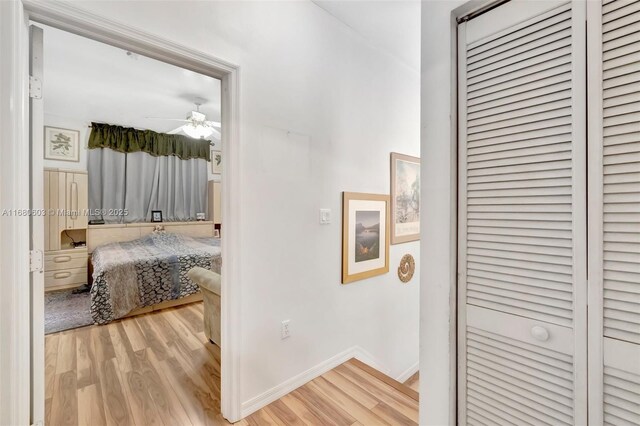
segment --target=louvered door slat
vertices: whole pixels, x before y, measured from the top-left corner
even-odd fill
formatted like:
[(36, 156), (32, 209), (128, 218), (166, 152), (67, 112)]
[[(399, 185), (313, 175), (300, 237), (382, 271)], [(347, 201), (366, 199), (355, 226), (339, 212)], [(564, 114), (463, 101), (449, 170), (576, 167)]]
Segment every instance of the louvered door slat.
[[(586, 295), (585, 233), (576, 223), (584, 224), (585, 182), (584, 153), (586, 146), (584, 130), (584, 110), (578, 109), (579, 87), (584, 87), (585, 75), (579, 77), (574, 70), (584, 66), (584, 41), (579, 27), (584, 28), (584, 10), (580, 4), (528, 4), (530, 19), (523, 20), (519, 2), (510, 2), (498, 8), (502, 17), (513, 11), (513, 25), (500, 24), (503, 29), (491, 35), (490, 11), (474, 24), (474, 19), (462, 25), (459, 36), (462, 68), (459, 81), (460, 126), (459, 235), (460, 309), (465, 312), (460, 327), (460, 348), (464, 367), (461, 381), (462, 421), (471, 424), (572, 424), (586, 420), (584, 405), (576, 412), (576, 398), (583, 402), (585, 398), (584, 388), (577, 389), (576, 368), (585, 368), (584, 348), (575, 357), (575, 344), (584, 341), (585, 329), (585, 305), (575, 306)], [(611, 59), (611, 74), (619, 84), (610, 88), (630, 102), (634, 95), (617, 89), (627, 76), (626, 67), (630, 64), (628, 54)], [(620, 134), (637, 111), (632, 107), (620, 107), (609, 117), (612, 130)], [(618, 182), (614, 196), (631, 194), (624, 182)], [(611, 217), (612, 226), (628, 219), (623, 212)], [(537, 328), (550, 333), (548, 340), (533, 337)]]
[(612, 425), (631, 424), (640, 424), (640, 345), (630, 344), (626, 341), (607, 337), (604, 342), (603, 373), (603, 401), (604, 423)]
[(605, 25), (613, 21), (629, 15), (640, 11), (640, 5), (636, 2), (623, 2), (615, 2), (611, 5), (616, 5), (617, 8), (604, 13), (603, 18), (603, 22)]
[(538, 105), (544, 103), (553, 101), (565, 96), (567, 91), (571, 86), (569, 79), (563, 82), (552, 84), (535, 89), (527, 91), (517, 96), (498, 97), (497, 99), (480, 103), (473, 103), (469, 102), (468, 109), (468, 115), (469, 119), (473, 119), (479, 116), (489, 115), (503, 112), (510, 109), (516, 110), (526, 106)]
[(594, 90), (590, 121), (590, 180), (594, 197), (591, 206), (590, 249), (593, 253), (590, 263), (590, 273), (593, 277), (590, 313), (592, 324), (590, 338), (591, 363), (590, 374), (590, 420), (592, 424), (619, 425), (640, 425), (640, 32), (640, 0), (613, 0), (602, 4), (592, 3), (592, 28), (602, 37), (594, 37), (591, 49), (594, 54), (591, 70), (589, 88)]
[(475, 48), (470, 46), (467, 52), (469, 62), (477, 62), (491, 56), (494, 56), (518, 47), (527, 46), (538, 47), (538, 41), (553, 34), (560, 32), (570, 27), (571, 15), (568, 9), (563, 11), (558, 11), (557, 15), (525, 28), (520, 29), (516, 37), (506, 35), (483, 44)]
[[(619, 7), (608, 13), (603, 9), (603, 87), (611, 86), (609, 82), (623, 76), (632, 83), (624, 87), (626, 91), (608, 99), (603, 105), (602, 114), (604, 118), (603, 159), (605, 178), (603, 182), (604, 205), (602, 211), (610, 211), (609, 204), (617, 205), (621, 202), (629, 206), (624, 212), (608, 213), (604, 213), (604, 231), (609, 233), (607, 241), (614, 244), (624, 244), (635, 237), (636, 244), (640, 245), (640, 196), (640, 74), (640, 34), (630, 30), (640, 25), (640, 1), (611, 3)], [(636, 344), (640, 344), (640, 299), (636, 297), (628, 297), (629, 293), (620, 292), (611, 287), (611, 278), (615, 276), (624, 277), (624, 282), (631, 284), (636, 282), (640, 294), (640, 256), (637, 251), (625, 252), (610, 249), (609, 245), (603, 249), (604, 287), (604, 336), (625, 338)], [(614, 39), (613, 34), (618, 45), (624, 45), (626, 50), (636, 53), (618, 57), (617, 63), (607, 59), (607, 53), (620, 49), (607, 45), (608, 41)], [(632, 311), (639, 314), (624, 316), (630, 323), (612, 317), (619, 313)], [(631, 166), (622, 170), (614, 170), (606, 166), (623, 164)], [(629, 234), (621, 242), (613, 232), (623, 232)], [(621, 134), (629, 135), (623, 142), (614, 136)], [(611, 69), (614, 63), (625, 64)]]

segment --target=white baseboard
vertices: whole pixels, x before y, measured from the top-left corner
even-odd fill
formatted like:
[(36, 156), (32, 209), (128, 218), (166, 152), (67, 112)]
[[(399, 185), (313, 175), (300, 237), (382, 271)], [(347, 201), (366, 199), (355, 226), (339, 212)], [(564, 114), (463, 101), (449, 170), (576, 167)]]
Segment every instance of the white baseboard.
[(395, 379), (401, 383), (403, 383), (409, 379), (412, 376), (419, 370), (419, 362), (416, 362), (416, 363), (399, 375), (399, 376)]
[[(383, 373), (389, 375), (389, 371), (376, 361), (374, 357), (367, 351), (358, 346), (354, 346), (297, 375), (253, 398), (241, 404), (241, 419), (249, 415), (284, 396), (294, 390), (352, 358), (355, 358)], [(401, 377), (409, 377), (418, 370), (418, 362), (403, 373)], [(406, 380), (396, 379), (402, 382)]]
[(356, 356), (359, 352), (357, 347), (352, 347), (305, 371), (272, 388), (261, 394), (241, 404), (241, 418), (245, 417), (287, 394), (299, 387), (352, 358)]

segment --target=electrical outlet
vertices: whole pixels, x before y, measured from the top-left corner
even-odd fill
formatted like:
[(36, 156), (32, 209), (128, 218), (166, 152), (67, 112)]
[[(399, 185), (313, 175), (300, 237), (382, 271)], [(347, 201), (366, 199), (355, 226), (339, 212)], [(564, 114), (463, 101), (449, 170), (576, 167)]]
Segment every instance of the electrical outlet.
[(290, 337), (290, 320), (283, 320), (281, 324), (281, 339), (285, 339), (289, 337)]

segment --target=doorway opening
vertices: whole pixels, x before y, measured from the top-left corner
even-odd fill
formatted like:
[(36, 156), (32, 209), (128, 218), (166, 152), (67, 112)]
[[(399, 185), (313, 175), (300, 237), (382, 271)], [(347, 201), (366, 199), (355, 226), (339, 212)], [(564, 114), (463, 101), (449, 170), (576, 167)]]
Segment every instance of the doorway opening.
[[(101, 412), (87, 414), (85, 401), (93, 401), (102, 395), (100, 377), (110, 384), (115, 377), (122, 382), (121, 394), (129, 405), (124, 414), (135, 418), (135, 404), (153, 403), (159, 416), (165, 415), (168, 406), (163, 405), (170, 397), (170, 393), (164, 395), (157, 393), (158, 389), (165, 390), (162, 374), (167, 372), (169, 364), (179, 357), (190, 362), (183, 366), (183, 383), (196, 383), (204, 389), (191, 389), (191, 396), (203, 395), (203, 390), (211, 394), (209, 406), (201, 400), (189, 400), (184, 398), (184, 393), (174, 401), (172, 415), (178, 419), (185, 415), (194, 423), (203, 416), (224, 417), (233, 421), (238, 419), (239, 408), (236, 382), (238, 368), (233, 368), (239, 357), (228, 356), (236, 345), (235, 333), (230, 333), (224, 328), (237, 323), (226, 320), (235, 314), (234, 309), (230, 309), (233, 289), (218, 302), (218, 336), (211, 340), (203, 321), (204, 310), (202, 302), (176, 307), (164, 305), (165, 300), (147, 300), (142, 303), (143, 310), (134, 312), (140, 315), (118, 321), (119, 313), (112, 312), (114, 321), (102, 326), (93, 325), (64, 331), (58, 331), (85, 323), (72, 321), (52, 322), (45, 309), (45, 282), (54, 280), (69, 281), (66, 286), (62, 284), (56, 288), (66, 299), (77, 297), (91, 300), (91, 291), (87, 292), (79, 288), (64, 288), (91, 282), (90, 278), (96, 275), (89, 269), (94, 266), (89, 256), (100, 243), (118, 244), (144, 234), (158, 227), (168, 235), (175, 234), (181, 242), (191, 243), (195, 240), (204, 238), (215, 239), (218, 253), (228, 249), (232, 253), (238, 245), (235, 235), (236, 224), (230, 219), (228, 229), (225, 223), (223, 240), (222, 216), (235, 217), (231, 213), (240, 201), (220, 199), (221, 187), (230, 188), (237, 184), (236, 170), (238, 148), (236, 141), (238, 133), (237, 107), (238, 93), (237, 67), (154, 37), (134, 32), (109, 22), (93, 22), (93, 27), (74, 15), (73, 11), (48, 9), (43, 11), (38, 5), (27, 5), (26, 13), (35, 25), (44, 29), (45, 37), (48, 32), (66, 37), (75, 37), (89, 43), (104, 42), (103, 48), (122, 54), (130, 69), (141, 62), (148, 66), (155, 61), (155, 66), (173, 67), (181, 73), (183, 86), (187, 89), (180, 98), (183, 103), (189, 102), (189, 107), (166, 116), (168, 102), (162, 102), (161, 96), (170, 96), (171, 85), (177, 86), (178, 81), (171, 81), (159, 88), (155, 100), (160, 108), (157, 122), (166, 122), (155, 130), (149, 126), (126, 121), (126, 109), (123, 103), (120, 117), (90, 119), (81, 116), (79, 121), (63, 123), (65, 116), (51, 111), (56, 109), (66, 111), (68, 115), (78, 115), (82, 112), (76, 103), (64, 103), (73, 101), (71, 96), (64, 96), (64, 90), (52, 89), (53, 100), (51, 109), (47, 112), (47, 81), (70, 81), (71, 91), (89, 81), (74, 81), (71, 74), (59, 78), (52, 75), (47, 76), (46, 49), (44, 53), (45, 62), (41, 104), (32, 97), (30, 118), (32, 123), (32, 186), (34, 197), (31, 207), (43, 207), (52, 201), (46, 197), (51, 195), (52, 185), (50, 180), (45, 189), (45, 174), (56, 174), (59, 194), (69, 198), (69, 204), (65, 198), (61, 210), (63, 218), (57, 220), (64, 223), (65, 229), (55, 228), (55, 232), (45, 234), (44, 230), (53, 228), (48, 217), (32, 220), (32, 249), (46, 253), (55, 237), (60, 250), (71, 250), (65, 253), (56, 253), (43, 259), (43, 271), (32, 272), (31, 373), (33, 387), (32, 398), (32, 420), (36, 422), (46, 419), (51, 421), (51, 416), (60, 410), (54, 402), (54, 396), (47, 395), (48, 391), (64, 388), (68, 391), (68, 385), (74, 373), (77, 393), (76, 399), (77, 415), (106, 416), (112, 415), (107, 407)], [(191, 136), (188, 131), (177, 129), (187, 124), (193, 124), (193, 119), (214, 123), (214, 139), (206, 152), (202, 150), (175, 152), (169, 155), (154, 154), (158, 157), (175, 157), (179, 158), (160, 158), (167, 164), (161, 165), (155, 164), (157, 174), (163, 175), (162, 170), (179, 170), (183, 180), (182, 187), (190, 188), (197, 179), (199, 191), (181, 202), (188, 206), (188, 212), (176, 205), (176, 200), (164, 201), (174, 213), (148, 207), (143, 221), (110, 218), (96, 218), (110, 208), (94, 208), (96, 200), (90, 201), (95, 180), (90, 177), (89, 167), (94, 160), (106, 165), (110, 160), (106, 158), (92, 159), (85, 144), (97, 126), (102, 133), (106, 124), (121, 128), (128, 128), (141, 132), (175, 135), (181, 133)], [(124, 153), (112, 150), (126, 156), (123, 176), (131, 178), (149, 170), (149, 164), (135, 164), (142, 152), (136, 150)], [(61, 159), (45, 158), (48, 141), (49, 148), (78, 159), (72, 167), (65, 167), (52, 161), (65, 161)], [(201, 84), (217, 87), (217, 107), (205, 96), (197, 96), (202, 90), (194, 86), (199, 78)], [(218, 279), (218, 292), (222, 293), (227, 286), (226, 281), (238, 271), (234, 261), (224, 267), (222, 279)], [(88, 112), (100, 102), (95, 91), (102, 88), (94, 86), (94, 90), (84, 94)], [(161, 363), (154, 368), (159, 374), (147, 369), (149, 376), (158, 380), (142, 382), (133, 378), (157, 361)], [(46, 339), (58, 341), (50, 345), (56, 349), (45, 349), (44, 340), (45, 323), (59, 327), (47, 328), (50, 337), (58, 333), (57, 338)], [(177, 281), (183, 281), (187, 266), (203, 266), (192, 258), (189, 265), (173, 270), (179, 274)], [(170, 286), (168, 300), (190, 296), (178, 289)], [(80, 55), (68, 44), (62, 43), (60, 54)], [(191, 336), (171, 344), (172, 329), (176, 336), (189, 331)], [(99, 66), (108, 71), (112, 63), (102, 56), (97, 59)], [(193, 165), (189, 168), (174, 164), (180, 161), (201, 163), (202, 156), (206, 159), (205, 164)], [(136, 399), (141, 390), (140, 386), (146, 386), (148, 401)], [(125, 216), (131, 212), (124, 206), (120, 212), (116, 207), (115, 215)], [(141, 73), (153, 81), (161, 73)], [(65, 263), (78, 268), (67, 268), (62, 271), (57, 263)], [(64, 416), (73, 415), (66, 407), (60, 414)], [(167, 314), (177, 321), (171, 322), (161, 318)], [(150, 192), (163, 192), (162, 183), (158, 187)], [(99, 363), (107, 359), (112, 361), (98, 365), (91, 365), (92, 361)], [(164, 188), (171, 184), (178, 185), (175, 178), (173, 182), (164, 182)], [(138, 294), (138, 299), (144, 299), (148, 295), (144, 292)], [(134, 365), (143, 368), (131, 375)], [(221, 169), (222, 151), (227, 157)], [(125, 193), (136, 185), (132, 184), (123, 188)], [(85, 77), (99, 73), (94, 67), (95, 73), (84, 72)], [(109, 182), (115, 173), (104, 174)], [(239, 196), (240, 191), (224, 190)], [(104, 203), (105, 196), (101, 194), (98, 201)], [(162, 353), (164, 348), (165, 354), (158, 358), (155, 352)], [(63, 352), (68, 353), (70, 358), (59, 356)], [(83, 213), (81, 206), (86, 200), (86, 209)], [(78, 313), (71, 307), (66, 313)], [(220, 364), (223, 359), (230, 359), (229, 363)], [(186, 407), (195, 409), (196, 413), (190, 413)], [(174, 389), (172, 394), (177, 395), (182, 391)], [(173, 144), (173, 150), (178, 151), (182, 149)], [(63, 67), (72, 65), (61, 60)], [(196, 348), (196, 342), (201, 340), (201, 347)], [(210, 162), (212, 158), (219, 162), (215, 165)], [(107, 151), (108, 147), (100, 147), (103, 153)], [(51, 356), (56, 353), (55, 366)], [(72, 373), (71, 366), (75, 363), (76, 370)], [(218, 205), (212, 206), (208, 200), (214, 201)], [(81, 58), (89, 61), (90, 54)], [(218, 265), (218, 272), (222, 273), (222, 266)], [(181, 156), (192, 156), (184, 161)], [(172, 246), (176, 240), (172, 240), (167, 246)], [(78, 165), (84, 165), (87, 171), (83, 170)], [(112, 195), (111, 190), (107, 188), (107, 194)], [(81, 302), (82, 306), (86, 309), (86, 302)], [(156, 324), (152, 324), (154, 318), (158, 318)], [(190, 79), (193, 84), (183, 83)], [(183, 120), (169, 125), (174, 120)], [(166, 349), (174, 351), (172, 356)], [(129, 199), (137, 199), (130, 194)], [(133, 99), (132, 104), (140, 100)], [(170, 326), (164, 329), (162, 324)], [(79, 254), (70, 251), (84, 252)]]

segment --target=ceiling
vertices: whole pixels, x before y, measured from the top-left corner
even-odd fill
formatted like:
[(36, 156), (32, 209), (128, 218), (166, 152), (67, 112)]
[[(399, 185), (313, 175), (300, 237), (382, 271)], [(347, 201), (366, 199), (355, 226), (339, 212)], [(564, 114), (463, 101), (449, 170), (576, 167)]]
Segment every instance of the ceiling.
[(146, 117), (156, 117), (184, 119), (189, 112), (195, 108), (194, 101), (199, 98), (202, 105), (200, 109), (208, 120), (220, 121), (220, 81), (206, 76), (50, 27), (38, 24), (44, 28), (44, 113), (89, 123), (93, 121), (164, 132), (168, 132), (184, 124), (178, 121), (151, 119)]
[(354, 30), (376, 47), (394, 56), (414, 70), (420, 70), (420, 19), (421, 8), (419, 0), (344, 0), (340, 1), (330, 0), (311, 0), (318, 6)]

